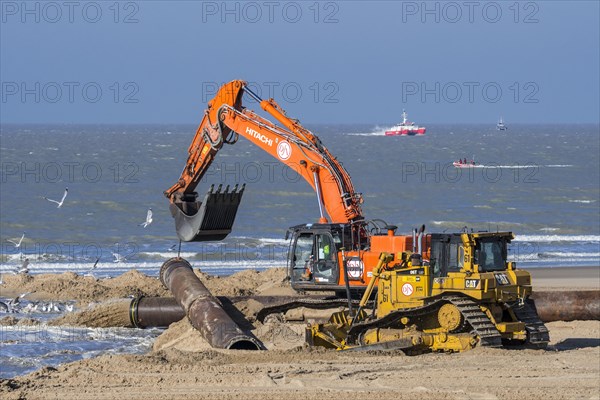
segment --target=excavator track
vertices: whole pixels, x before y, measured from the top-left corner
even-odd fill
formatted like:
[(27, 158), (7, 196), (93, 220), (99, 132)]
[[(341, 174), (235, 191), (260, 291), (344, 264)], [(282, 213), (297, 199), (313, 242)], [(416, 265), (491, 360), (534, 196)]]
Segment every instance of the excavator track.
[(513, 311), (518, 320), (526, 324), (525, 326), (527, 334), (526, 345), (540, 349), (546, 348), (550, 340), (549, 331), (545, 325), (538, 316), (534, 301), (535, 300), (529, 299), (522, 305), (513, 307)]
[(348, 342), (359, 344), (361, 335), (369, 329), (389, 327), (403, 317), (416, 318), (435, 313), (443, 303), (450, 303), (454, 305), (459, 309), (465, 320), (471, 327), (473, 331), (479, 338), (482, 346), (491, 347), (502, 347), (501, 336), (495, 326), (487, 316), (473, 300), (462, 296), (444, 296), (434, 300), (426, 305), (419, 307), (407, 309), (399, 309), (390, 313), (382, 318), (353, 325), (349, 330), (348, 335)]

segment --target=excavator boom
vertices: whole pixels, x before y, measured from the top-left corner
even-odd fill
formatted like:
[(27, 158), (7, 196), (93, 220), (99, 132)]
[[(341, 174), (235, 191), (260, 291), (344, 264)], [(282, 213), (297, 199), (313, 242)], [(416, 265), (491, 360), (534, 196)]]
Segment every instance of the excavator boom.
[[(317, 136), (286, 115), (284, 110), (272, 99), (262, 100), (248, 88), (245, 82), (237, 80), (223, 85), (208, 106), (202, 121), (188, 150), (189, 156), (180, 178), (164, 195), (171, 200), (170, 210), (175, 219), (178, 236), (184, 241), (222, 240), (230, 233), (245, 187), (222, 190), (221, 186), (215, 191), (212, 186), (202, 201), (198, 201), (198, 196), (195, 190), (199, 182), (224, 144), (236, 144), (239, 134), (301, 175), (316, 192), (320, 213), (319, 222), (351, 223), (363, 220), (361, 206), (362, 196), (355, 192), (350, 176), (340, 163), (330, 153)], [(245, 92), (260, 103), (261, 108), (275, 118), (282, 126), (277, 125), (242, 106), (242, 97)]]

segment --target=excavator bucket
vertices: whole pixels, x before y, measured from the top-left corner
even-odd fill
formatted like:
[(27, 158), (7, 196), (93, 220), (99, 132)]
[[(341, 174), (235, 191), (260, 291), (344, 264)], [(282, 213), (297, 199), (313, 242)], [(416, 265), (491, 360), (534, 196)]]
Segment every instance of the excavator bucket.
[(224, 240), (231, 231), (235, 218), (245, 187), (245, 184), (238, 190), (237, 184), (230, 193), (228, 185), (223, 192), (221, 184), (214, 192), (214, 184), (205, 196), (202, 202), (195, 201), (191, 202), (181, 201), (172, 203), (170, 206), (171, 213), (175, 220), (177, 234), (182, 241), (189, 242), (214, 241)]

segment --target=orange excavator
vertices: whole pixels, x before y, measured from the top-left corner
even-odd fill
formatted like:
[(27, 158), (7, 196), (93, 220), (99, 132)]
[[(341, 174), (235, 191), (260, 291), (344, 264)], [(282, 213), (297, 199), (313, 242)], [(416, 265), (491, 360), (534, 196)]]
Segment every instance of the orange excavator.
[[(299, 225), (291, 228), (287, 233), (293, 235), (292, 250), (289, 262), (290, 277), (294, 288), (301, 290), (346, 290), (346, 284), (351, 287), (365, 288), (382, 251), (395, 253), (413, 249), (416, 236), (399, 236), (394, 234), (395, 226), (382, 226), (382, 221), (366, 221), (362, 213), (362, 195), (356, 192), (348, 173), (337, 159), (330, 153), (317, 136), (301, 125), (298, 121), (287, 116), (285, 112), (273, 99), (263, 100), (249, 89), (244, 81), (236, 80), (223, 85), (209, 104), (202, 121), (188, 150), (189, 156), (179, 181), (164, 193), (171, 202), (170, 209), (176, 223), (176, 231), (182, 242), (223, 240), (230, 232), (244, 191), (244, 186), (232, 190), (212, 187), (201, 202), (195, 188), (224, 144), (235, 144), (240, 135), (295, 171), (309, 183), (316, 193), (320, 215), (316, 223)], [(277, 125), (243, 106), (242, 98), (245, 93), (258, 102), (261, 108), (275, 118), (282, 126)]]
[[(507, 343), (524, 343), (538, 348), (546, 346), (549, 340), (548, 331), (539, 318), (530, 296), (532, 292), (530, 273), (516, 268), (516, 264), (507, 260), (507, 245), (514, 237), (511, 232), (469, 232), (424, 234), (424, 226), (408, 235), (396, 235), (396, 227), (379, 220), (365, 220), (361, 209), (362, 195), (356, 192), (348, 173), (315, 135), (288, 116), (274, 100), (262, 100), (242, 81), (236, 80), (222, 86), (208, 107), (188, 151), (187, 163), (178, 182), (164, 193), (171, 203), (170, 210), (175, 220), (177, 234), (182, 241), (211, 241), (224, 239), (231, 231), (244, 190), (244, 186), (232, 190), (212, 187), (200, 202), (195, 188), (224, 144), (236, 144), (239, 134), (300, 174), (315, 191), (320, 214), (317, 222), (290, 227), (286, 236), (291, 239), (287, 271), (293, 288), (299, 291), (335, 291), (339, 297), (345, 292), (349, 310), (332, 315), (329, 324), (308, 327), (307, 336), (311, 344), (342, 349), (357, 346), (394, 346), (405, 349), (423, 348), (441, 351), (464, 351), (479, 343), (495, 347)], [(299, 305), (318, 308), (339, 304), (326, 299), (315, 302), (303, 301), (263, 309), (258, 317), (283, 312)], [(256, 100), (262, 108), (282, 125), (277, 125), (242, 106), (244, 93)], [(351, 299), (358, 293), (363, 295), (359, 304)], [(377, 296), (374, 304), (369, 299), (376, 289)], [(364, 312), (371, 303), (372, 313)], [(359, 305), (355, 313), (352, 304)]]

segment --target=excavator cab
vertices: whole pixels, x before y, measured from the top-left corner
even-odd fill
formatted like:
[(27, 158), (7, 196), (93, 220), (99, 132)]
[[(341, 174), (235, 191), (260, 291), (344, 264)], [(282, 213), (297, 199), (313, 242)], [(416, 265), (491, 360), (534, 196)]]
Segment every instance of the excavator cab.
[(293, 286), (299, 285), (303, 286), (316, 285), (338, 285), (340, 273), (339, 260), (339, 252), (342, 247), (350, 248), (352, 239), (348, 226), (341, 224), (306, 224), (289, 228), (287, 237), (291, 236), (288, 273)]

